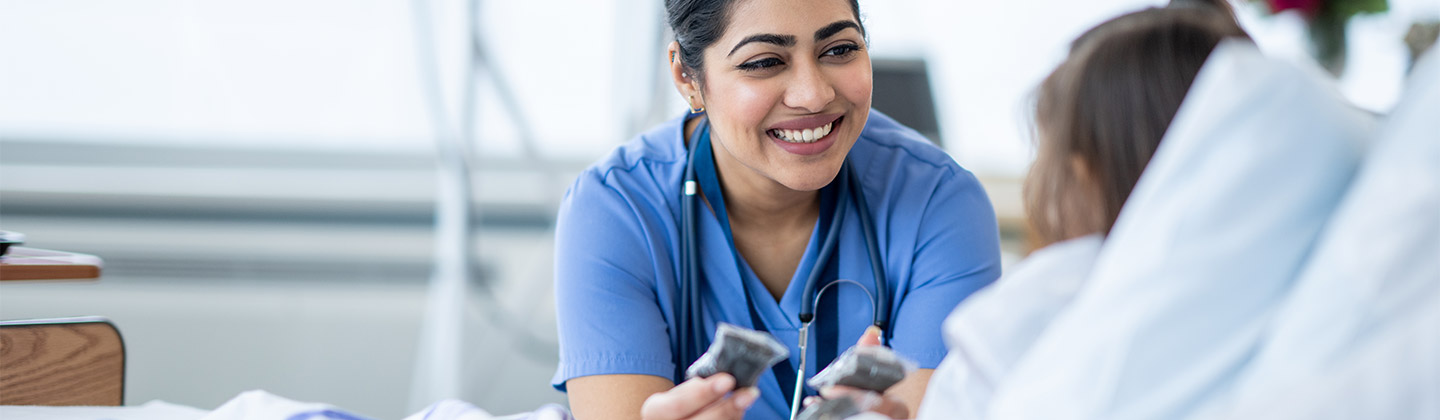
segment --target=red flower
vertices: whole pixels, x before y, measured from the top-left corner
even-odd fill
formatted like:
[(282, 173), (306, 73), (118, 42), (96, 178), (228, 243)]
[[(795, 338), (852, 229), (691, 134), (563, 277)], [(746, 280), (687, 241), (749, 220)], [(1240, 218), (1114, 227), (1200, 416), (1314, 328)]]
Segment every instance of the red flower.
[(1306, 16), (1316, 16), (1319, 12), (1322, 0), (1268, 0), (1272, 12), (1277, 13), (1286, 10), (1296, 9)]

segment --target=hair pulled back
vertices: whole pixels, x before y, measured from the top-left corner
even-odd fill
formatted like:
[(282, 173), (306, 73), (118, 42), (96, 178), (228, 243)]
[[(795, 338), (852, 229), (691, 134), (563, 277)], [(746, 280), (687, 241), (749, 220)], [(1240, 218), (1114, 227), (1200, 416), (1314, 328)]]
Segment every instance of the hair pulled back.
[[(739, 0), (665, 0), (668, 23), (679, 46), (679, 59), (689, 75), (703, 85), (704, 81), (703, 71), (704, 61), (703, 51), (722, 37), (729, 22), (730, 12)], [(858, 0), (847, 0), (856, 18), (856, 22), (860, 24)], [(863, 32), (863, 22), (861, 26)]]

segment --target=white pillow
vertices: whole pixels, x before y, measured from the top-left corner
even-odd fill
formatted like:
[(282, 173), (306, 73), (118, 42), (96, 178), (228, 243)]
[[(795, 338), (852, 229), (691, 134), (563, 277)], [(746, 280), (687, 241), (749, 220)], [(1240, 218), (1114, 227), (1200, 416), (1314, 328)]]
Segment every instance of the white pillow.
[(1218, 46), (1198, 76), (1153, 159), (1134, 190), (1100, 254), (1086, 287), (1043, 335), (998, 392), (990, 408), (993, 419), (1152, 419), (1181, 417), (1230, 379), (1253, 352), (1267, 315), (1288, 290), (1317, 237), (1355, 173), (1374, 118), (1345, 102), (1325, 75), (1265, 57), (1249, 42), (1227, 41)]

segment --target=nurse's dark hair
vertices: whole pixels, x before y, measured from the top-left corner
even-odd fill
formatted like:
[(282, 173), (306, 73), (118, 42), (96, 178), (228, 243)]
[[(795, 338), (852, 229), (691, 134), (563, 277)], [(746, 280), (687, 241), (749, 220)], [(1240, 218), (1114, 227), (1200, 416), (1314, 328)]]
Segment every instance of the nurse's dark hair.
[[(704, 66), (703, 51), (720, 39), (729, 23), (730, 12), (739, 0), (665, 0), (668, 23), (679, 46), (679, 57), (688, 74), (704, 85)], [(858, 0), (847, 0), (863, 34), (863, 24), (860, 20)]]
[(1024, 200), (1031, 231), (1031, 242), (1035, 248), (1090, 234), (1109, 234), (1123, 206), (1179, 108), (1197, 74), (1214, 48), (1225, 38), (1250, 38), (1239, 26), (1225, 0), (1176, 0), (1168, 7), (1147, 9), (1111, 19), (1084, 33), (1072, 43), (1069, 55), (1041, 84), (1036, 95), (1035, 120), (1037, 155), (1024, 184)]

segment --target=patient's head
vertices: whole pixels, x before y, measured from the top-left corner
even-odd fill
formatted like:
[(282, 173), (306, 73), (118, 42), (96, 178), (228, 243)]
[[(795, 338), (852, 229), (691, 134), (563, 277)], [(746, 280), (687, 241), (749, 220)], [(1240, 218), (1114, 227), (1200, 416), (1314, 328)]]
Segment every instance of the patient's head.
[(1170, 0), (1168, 7), (1172, 9), (1179, 8), (1196, 8), (1207, 9), (1221, 14), (1227, 19), (1238, 24), (1238, 19), (1233, 9), (1228, 0)]
[[(1035, 113), (1036, 121), (1037, 156), (1025, 183), (1025, 203), (1036, 247), (1041, 247), (1059, 241), (1096, 233), (1108, 233), (1126, 200), (1177, 111), (1198, 71), (1217, 44), (1226, 37), (1246, 37), (1227, 8), (1206, 7), (1201, 0), (1182, 0), (1166, 8), (1149, 9), (1120, 16), (1087, 31), (1072, 43), (1069, 57), (1044, 80), (1038, 90)], [(1225, 7), (1223, 0), (1211, 3)]]

